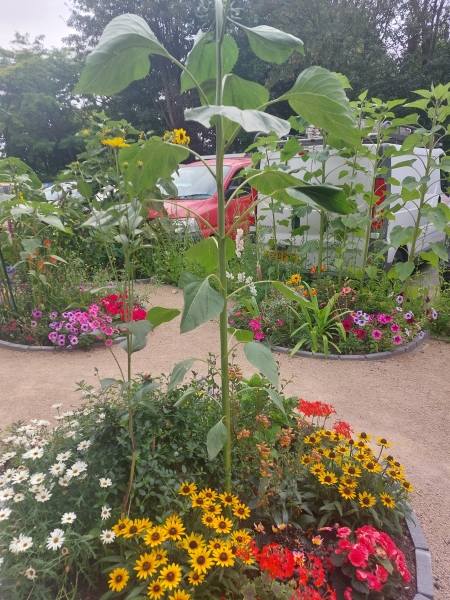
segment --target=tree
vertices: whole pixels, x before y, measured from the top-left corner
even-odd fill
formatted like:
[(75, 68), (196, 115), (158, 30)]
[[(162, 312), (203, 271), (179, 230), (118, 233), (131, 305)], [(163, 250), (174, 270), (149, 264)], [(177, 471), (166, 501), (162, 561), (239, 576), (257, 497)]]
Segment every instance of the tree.
[(13, 51), (0, 48), (0, 146), (2, 154), (20, 158), (29, 165), (42, 177), (47, 178), (56, 175), (67, 163), (76, 159), (76, 155), (83, 147), (81, 139), (74, 136), (81, 129), (86, 119), (86, 114), (74, 103), (74, 99), (70, 92), (77, 78), (80, 68), (80, 63), (68, 49), (47, 51), (42, 44), (42, 36), (30, 44), (28, 38), (16, 34)]

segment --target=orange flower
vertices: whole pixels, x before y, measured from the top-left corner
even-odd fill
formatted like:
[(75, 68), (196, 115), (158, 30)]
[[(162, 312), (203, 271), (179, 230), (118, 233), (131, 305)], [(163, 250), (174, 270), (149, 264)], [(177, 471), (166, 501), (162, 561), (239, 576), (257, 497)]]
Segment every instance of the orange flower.
[(54, 257), (50, 257), (50, 261), (53, 263), (56, 263), (57, 261), (58, 260)]
[(310, 269), (311, 273), (314, 274), (316, 273), (316, 268), (315, 266), (311, 266)]
[(326, 266), (324, 265), (321, 266), (321, 271), (324, 272), (326, 271)]
[(308, 296), (308, 291), (305, 290), (303, 293), (303, 296), (306, 297)]
[(312, 296), (316, 296), (317, 294), (316, 290), (313, 288), (311, 288), (311, 294)]
[(38, 269), (41, 270), (42, 270), (44, 264), (43, 261), (38, 261)]
[(51, 241), (49, 239), (45, 239), (43, 243), (44, 243), (44, 244), (47, 248), (51, 246)]

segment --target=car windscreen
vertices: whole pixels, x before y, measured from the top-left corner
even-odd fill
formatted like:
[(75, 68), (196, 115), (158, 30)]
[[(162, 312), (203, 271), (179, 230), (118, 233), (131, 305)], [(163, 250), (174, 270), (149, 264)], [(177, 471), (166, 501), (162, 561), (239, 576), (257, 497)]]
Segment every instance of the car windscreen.
[[(213, 196), (216, 192), (216, 181), (206, 166), (190, 166), (180, 167), (179, 172), (173, 174), (173, 182), (178, 190), (178, 199), (207, 198)], [(224, 166), (223, 169), (224, 179), (227, 175), (232, 167)], [(211, 171), (215, 172), (215, 167), (211, 167)]]

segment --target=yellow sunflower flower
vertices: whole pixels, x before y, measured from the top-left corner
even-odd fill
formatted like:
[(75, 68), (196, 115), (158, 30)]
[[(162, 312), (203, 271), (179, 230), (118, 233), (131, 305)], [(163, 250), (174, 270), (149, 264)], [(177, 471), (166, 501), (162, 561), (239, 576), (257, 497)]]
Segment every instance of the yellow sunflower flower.
[(233, 514), (240, 519), (245, 519), (249, 517), (250, 515), (250, 509), (244, 504), (238, 504), (234, 506), (233, 510)]
[(357, 466), (350, 463), (344, 463), (342, 466), (342, 470), (344, 474), (345, 475), (358, 478), (361, 477), (362, 472), (361, 468)]
[(172, 516), (167, 518), (163, 526), (163, 528), (169, 537), (173, 540), (180, 540), (185, 531), (185, 528), (182, 521), (176, 514)]
[(221, 514), (222, 510), (221, 506), (213, 503), (210, 504), (208, 504), (204, 509), (205, 513), (218, 516)]
[(189, 483), (187, 482), (183, 482), (180, 486), (178, 493), (180, 495), (187, 496), (193, 494), (197, 490), (197, 486), (193, 482)]
[(347, 500), (350, 499), (354, 499), (356, 496), (356, 492), (354, 488), (341, 484), (338, 488), (340, 493), (343, 498)]
[(387, 448), (391, 447), (391, 445), (385, 438), (381, 437), (377, 437), (377, 444), (382, 447)]
[(101, 140), (101, 144), (115, 148), (119, 148), (128, 147), (131, 145), (126, 143), (125, 142), (123, 137), (116, 137), (112, 139), (105, 139)]
[(358, 484), (358, 482), (351, 477), (347, 476), (344, 476), (340, 477), (340, 480), (343, 485), (347, 487), (356, 488)]
[(301, 462), (303, 465), (307, 465), (315, 461), (314, 460), (310, 455), (302, 455), (301, 460)]
[(365, 432), (361, 432), (357, 434), (357, 437), (361, 440), (367, 441), (366, 442), (371, 440), (371, 435)]
[(211, 555), (211, 551), (204, 548), (200, 548), (190, 554), (190, 558), (188, 560), (191, 566), (191, 568), (198, 572), (206, 574), (209, 569), (214, 565), (214, 561)]
[(174, 563), (162, 568), (160, 572), (159, 578), (159, 582), (165, 589), (172, 590), (172, 588), (176, 588), (180, 584), (182, 577), (182, 572), (180, 567), (175, 563)]
[(222, 503), (226, 506), (231, 506), (235, 504), (239, 503), (239, 499), (235, 496), (231, 494), (225, 492), (225, 493), (219, 495), (219, 497)]
[(225, 541), (220, 538), (215, 538), (209, 542), (208, 547), (211, 551), (215, 552), (213, 551), (219, 550), (223, 548), (228, 548), (228, 547)]
[(119, 592), (126, 586), (129, 579), (129, 574), (127, 570), (119, 567), (109, 574), (110, 578), (108, 584), (111, 590), (115, 592)]
[(145, 531), (151, 528), (153, 524), (148, 518), (144, 518), (146, 519), (135, 519), (134, 522), (138, 527), (143, 527), (141, 528)]
[(192, 507), (194, 508), (198, 507), (199, 508), (203, 508), (207, 506), (211, 503), (211, 501), (200, 494), (195, 493), (191, 495), (191, 499)]
[(188, 581), (191, 585), (196, 586), (197, 586), (204, 581), (205, 575), (200, 573), (196, 571), (191, 571), (188, 575)]
[(144, 529), (145, 528), (141, 525), (137, 524), (137, 521), (130, 521), (127, 525), (123, 532), (123, 536), (126, 538), (130, 538), (139, 535)]
[(153, 581), (148, 587), (148, 596), (153, 600), (158, 600), (165, 595), (165, 589), (159, 581)]
[(318, 477), (319, 482), (323, 485), (333, 485), (337, 483), (338, 479), (334, 473), (327, 471), (323, 471)]
[(232, 549), (222, 548), (213, 552), (214, 559), (216, 564), (223, 567), (234, 566), (235, 558), (231, 550)]
[(154, 547), (158, 546), (164, 542), (168, 538), (168, 534), (162, 526), (156, 526), (151, 528), (144, 537), (144, 542), (149, 546)]
[(313, 465), (310, 469), (311, 473), (312, 473), (315, 475), (319, 475), (323, 473), (326, 469), (324, 465), (321, 463), (320, 463)]
[(395, 501), (393, 497), (386, 493), (381, 493), (380, 495), (380, 499), (382, 503), (385, 507), (393, 509), (395, 506)]
[(217, 499), (218, 495), (218, 493), (210, 488), (206, 488), (200, 492), (200, 495), (211, 501), (215, 501)]
[(201, 520), (203, 524), (210, 528), (213, 528), (215, 523), (216, 517), (216, 515), (205, 512), (203, 515)]
[(368, 461), (364, 463), (363, 462), (363, 467), (369, 472), (374, 473), (381, 472), (383, 469), (381, 465), (378, 462), (374, 461)]
[(145, 579), (155, 573), (157, 569), (156, 564), (154, 553), (151, 554), (145, 554), (140, 556), (136, 563), (137, 566), (133, 569), (137, 571), (136, 577), (140, 579)]
[(374, 506), (376, 503), (376, 498), (371, 494), (366, 492), (366, 491), (362, 491), (364, 492), (358, 494), (358, 497), (360, 505), (364, 508), (368, 508)]
[(119, 537), (123, 535), (128, 525), (133, 522), (128, 518), (126, 518), (118, 521), (118, 523), (112, 527), (112, 531), (116, 534), (116, 537)]
[(167, 550), (159, 549), (157, 550), (152, 551), (152, 554), (155, 560), (155, 566), (158, 568), (168, 562), (167, 554)]
[(240, 546), (244, 546), (248, 545), (251, 541), (251, 537), (249, 533), (245, 530), (238, 530), (232, 533), (230, 538), (233, 545)]
[(310, 435), (305, 436), (304, 441), (304, 443), (314, 445), (315, 445), (321, 442), (321, 437), (317, 435), (312, 434)]
[(401, 483), (403, 489), (411, 493), (412, 492), (414, 491), (413, 487), (411, 483), (405, 480)]
[(218, 533), (224, 534), (228, 534), (232, 529), (233, 528), (233, 524), (231, 520), (225, 517), (221, 516), (220, 516), (216, 518), (214, 525), (215, 531)]
[(191, 533), (191, 534), (185, 537), (182, 541), (182, 547), (189, 552), (197, 551), (196, 550), (205, 546), (205, 542), (202, 535), (200, 534)]

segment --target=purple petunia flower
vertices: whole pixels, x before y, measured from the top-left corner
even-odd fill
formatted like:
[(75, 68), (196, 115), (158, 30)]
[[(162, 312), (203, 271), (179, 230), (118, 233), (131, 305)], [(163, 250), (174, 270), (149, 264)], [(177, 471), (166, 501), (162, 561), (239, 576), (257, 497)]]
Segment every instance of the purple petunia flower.
[(392, 338), (392, 342), (396, 345), (400, 345), (403, 341), (403, 337), (402, 339), (401, 335), (397, 335)]
[(355, 319), (354, 321), (358, 326), (363, 327), (366, 325), (366, 321), (363, 319)]
[(52, 311), (54, 312), (50, 313), (50, 319), (56, 319), (58, 317), (58, 313), (56, 311)]
[(432, 316), (433, 320), (436, 320), (438, 318), (439, 314), (433, 307), (432, 310)]
[(424, 331), (420, 331), (418, 335), (419, 339), (423, 339), (424, 335), (425, 337), (425, 333)]
[(63, 312), (62, 315), (63, 318), (68, 319), (69, 317), (69, 313), (67, 312)]
[(51, 332), (48, 336), (48, 337), (52, 343), (56, 342), (57, 338), (58, 338), (58, 334), (55, 332)]
[(39, 310), (35, 308), (35, 309), (32, 310), (32, 314), (31, 312), (33, 318), (38, 318), (42, 317), (42, 311)]
[(58, 345), (60, 346), (65, 346), (66, 336), (62, 334), (58, 336)]
[(87, 323), (83, 323), (80, 328), (83, 332), (85, 332), (89, 330), (89, 325)]
[(401, 295), (397, 296), (396, 300), (398, 304), (401, 304), (403, 301), (403, 297), (404, 296)]
[(395, 324), (391, 325), (390, 330), (394, 333), (398, 333), (400, 331), (400, 327), (399, 325), (394, 323)]
[(410, 311), (406, 313), (405, 312), (404, 317), (407, 321), (408, 320), (412, 318), (413, 318), (413, 313)]
[(37, 327), (37, 322), (35, 321), (31, 321), (30, 324), (31, 327), (33, 328)]
[(69, 340), (71, 345), (75, 345), (78, 344), (78, 339), (75, 335), (73, 336), (69, 336)]
[(406, 336), (410, 337), (408, 336), (410, 336), (410, 331), (406, 328), (405, 327), (405, 332)]
[(356, 312), (356, 318), (357, 316), (359, 318), (363, 316), (363, 312), (360, 310)]
[(374, 330), (372, 333), (372, 337), (377, 340), (381, 339), (382, 337), (382, 332), (379, 330)]

